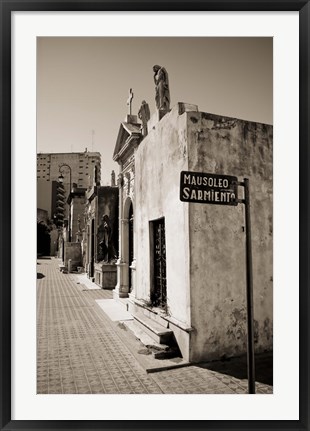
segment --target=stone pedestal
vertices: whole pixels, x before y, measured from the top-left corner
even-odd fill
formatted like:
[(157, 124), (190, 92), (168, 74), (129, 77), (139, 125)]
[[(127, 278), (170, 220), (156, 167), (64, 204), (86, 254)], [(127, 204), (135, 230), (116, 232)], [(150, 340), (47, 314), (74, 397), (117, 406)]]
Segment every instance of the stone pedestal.
[(128, 296), (128, 290), (129, 292), (128, 285), (128, 271), (126, 271), (127, 266), (129, 265), (121, 262), (117, 262), (116, 264), (117, 270), (117, 283), (113, 292), (113, 299), (129, 297)]
[(95, 263), (94, 265), (95, 279), (95, 283), (103, 289), (111, 289), (111, 290), (115, 288), (117, 280), (117, 271), (116, 266), (115, 264), (105, 263)]

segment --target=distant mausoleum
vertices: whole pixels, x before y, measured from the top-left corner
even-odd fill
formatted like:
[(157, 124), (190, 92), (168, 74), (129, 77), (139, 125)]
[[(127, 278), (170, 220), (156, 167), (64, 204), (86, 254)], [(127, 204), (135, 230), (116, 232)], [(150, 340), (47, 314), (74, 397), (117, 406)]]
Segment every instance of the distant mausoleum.
[(112, 173), (112, 179), (111, 186), (102, 186), (95, 184), (87, 191), (86, 196), (87, 204), (85, 210), (86, 227), (83, 239), (83, 255), (84, 265), (89, 278), (91, 279), (99, 286), (106, 289), (113, 289), (116, 284), (116, 268), (115, 264), (118, 254), (118, 196), (119, 192), (118, 188), (115, 184), (114, 173)]

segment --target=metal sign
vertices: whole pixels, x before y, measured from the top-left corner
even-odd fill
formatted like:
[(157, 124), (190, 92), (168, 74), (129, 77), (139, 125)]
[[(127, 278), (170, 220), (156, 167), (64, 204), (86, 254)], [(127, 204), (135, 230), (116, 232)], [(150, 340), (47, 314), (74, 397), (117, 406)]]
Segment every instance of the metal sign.
[(182, 170), (180, 178), (180, 200), (184, 202), (189, 202), (209, 204), (228, 205), (234, 206), (238, 205), (238, 181), (237, 177), (233, 176), (215, 174), (191, 172)]

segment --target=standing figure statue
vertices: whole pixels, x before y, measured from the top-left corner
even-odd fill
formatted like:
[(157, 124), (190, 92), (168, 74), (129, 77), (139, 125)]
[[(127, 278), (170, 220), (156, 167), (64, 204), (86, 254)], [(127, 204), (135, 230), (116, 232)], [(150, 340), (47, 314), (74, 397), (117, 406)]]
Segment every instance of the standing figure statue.
[(153, 66), (155, 87), (155, 92), (156, 90), (155, 96), (156, 106), (158, 110), (168, 111), (170, 107), (170, 96), (169, 87), (168, 74), (165, 68), (158, 65)]
[(106, 262), (110, 261), (116, 257), (114, 248), (112, 240), (112, 230), (110, 222), (108, 215), (102, 215), (102, 222), (99, 227), (97, 237), (98, 235), (98, 241), (99, 245), (100, 253), (98, 257), (98, 260)]
[(142, 121), (142, 130), (143, 136), (146, 136), (147, 134), (147, 122), (149, 121), (150, 117), (150, 111), (149, 106), (145, 100), (143, 100), (139, 111), (138, 114), (139, 119)]
[(114, 187), (115, 187), (116, 183), (115, 182), (115, 172), (116, 171), (112, 170), (111, 177), (111, 186)]

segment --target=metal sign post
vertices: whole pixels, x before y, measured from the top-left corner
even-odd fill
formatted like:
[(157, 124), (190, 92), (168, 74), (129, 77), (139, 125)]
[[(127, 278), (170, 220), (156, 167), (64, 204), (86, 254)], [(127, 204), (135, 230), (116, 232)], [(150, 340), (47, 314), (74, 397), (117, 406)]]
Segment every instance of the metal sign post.
[(248, 375), (248, 390), (250, 394), (255, 394), (255, 367), (254, 344), (254, 324), (253, 301), (253, 283), (252, 260), (251, 233), (250, 203), (249, 181), (246, 177), (243, 184), (244, 188), (245, 219), (246, 235), (246, 286), (247, 308), (247, 324), (248, 328), (247, 335), (247, 342), (248, 346), (247, 351)]
[[(253, 301), (253, 283), (252, 260), (251, 235), (250, 200), (249, 185), (249, 181), (246, 177), (243, 182), (238, 182), (237, 177), (224, 175), (183, 171), (182, 170), (180, 178), (180, 200), (186, 202), (235, 206), (242, 202), (245, 206), (246, 251), (246, 292), (247, 314), (247, 359), (248, 381), (248, 392), (255, 395), (255, 366), (254, 343), (254, 324)], [(238, 186), (244, 186), (244, 199), (238, 199)]]

